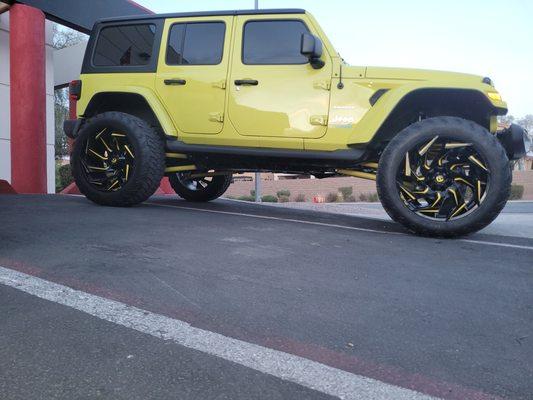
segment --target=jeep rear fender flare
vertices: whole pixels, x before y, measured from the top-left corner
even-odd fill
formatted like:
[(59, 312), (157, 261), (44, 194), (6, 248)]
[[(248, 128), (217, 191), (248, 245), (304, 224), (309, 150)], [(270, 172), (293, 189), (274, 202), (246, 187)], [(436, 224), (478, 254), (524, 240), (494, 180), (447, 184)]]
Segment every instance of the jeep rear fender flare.
[[(114, 87), (104, 92), (97, 92), (93, 94), (84, 111), (83, 112), (83, 116), (92, 116), (92, 110), (96, 109), (96, 104), (100, 98), (111, 95), (138, 96), (147, 104), (159, 124), (165, 135), (177, 137), (178, 136), (178, 132), (168, 114), (165, 108), (155, 93), (149, 88), (138, 86), (129, 86), (125, 87)], [(122, 111), (128, 113), (127, 108), (127, 104), (125, 104), (124, 110), (112, 110), (115, 111)]]
[(460, 87), (456, 87), (452, 83), (446, 82), (431, 82), (425, 81), (407, 84), (386, 91), (364, 115), (354, 128), (348, 139), (348, 145), (354, 145), (368, 143), (377, 140), (383, 129), (386, 122), (399, 111), (405, 104), (407, 100), (416, 98), (418, 96), (431, 96), (436, 99), (441, 98), (446, 95), (450, 96), (454, 96), (458, 98), (468, 96), (474, 99), (478, 106), (482, 106), (487, 115), (504, 115), (507, 111), (507, 106), (505, 102), (492, 102), (487, 96), (483, 89), (476, 85), (470, 85), (464, 84)]

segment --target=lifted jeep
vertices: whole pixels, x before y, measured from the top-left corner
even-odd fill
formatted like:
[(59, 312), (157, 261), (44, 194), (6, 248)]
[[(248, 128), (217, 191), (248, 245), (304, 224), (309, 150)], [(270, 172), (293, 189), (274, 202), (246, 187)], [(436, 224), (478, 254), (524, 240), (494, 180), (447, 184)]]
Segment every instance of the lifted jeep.
[(112, 206), (129, 206), (142, 202), (155, 192), (163, 175), (167, 175), (176, 193), (188, 201), (209, 201), (221, 196), (230, 185), (232, 174), (249, 171), (265, 171), (312, 174), (318, 178), (345, 175), (376, 180), (380, 200), (391, 217), (418, 234), (456, 236), (479, 230), (496, 218), (508, 199), (511, 181), (510, 161), (522, 157), (526, 151), (526, 132), (517, 125), (497, 133), (497, 117), (508, 110), (489, 78), (456, 73), (406, 69), (349, 66), (342, 60), (314, 18), (302, 9), (284, 9), (151, 15), (103, 20), (95, 24), (85, 55), (80, 80), (70, 83), (70, 97), (78, 101), (78, 119), (65, 122), (65, 133), (76, 141), (72, 156), (73, 174), (80, 191), (95, 203)]

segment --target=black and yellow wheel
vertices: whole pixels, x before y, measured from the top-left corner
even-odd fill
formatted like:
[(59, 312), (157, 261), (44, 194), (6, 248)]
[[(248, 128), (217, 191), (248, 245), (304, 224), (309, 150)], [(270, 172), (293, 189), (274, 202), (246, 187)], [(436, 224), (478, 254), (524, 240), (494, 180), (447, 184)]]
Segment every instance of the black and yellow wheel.
[(179, 196), (188, 201), (197, 202), (205, 202), (213, 200), (223, 195), (231, 184), (232, 174), (222, 174), (210, 176), (202, 176), (201, 173), (194, 171), (192, 172), (180, 172), (169, 176), (169, 181), (173, 189)]
[(110, 206), (131, 206), (142, 202), (149, 198), (157, 189), (163, 176), (165, 167), (165, 157), (163, 140), (152, 127), (142, 120), (134, 116), (118, 112), (106, 112), (93, 117), (85, 123), (76, 141), (71, 159), (73, 175), (80, 192), (95, 203)]
[(427, 119), (414, 124), (405, 129), (392, 139), (380, 157), (377, 178), (378, 194), (385, 209), (392, 218), (414, 232), (425, 235), (450, 237), (462, 235), (480, 230), (494, 220), (503, 208), (509, 196), (512, 177), (509, 166), (509, 161), (503, 148), (495, 136), (474, 122), (454, 117), (438, 117)]

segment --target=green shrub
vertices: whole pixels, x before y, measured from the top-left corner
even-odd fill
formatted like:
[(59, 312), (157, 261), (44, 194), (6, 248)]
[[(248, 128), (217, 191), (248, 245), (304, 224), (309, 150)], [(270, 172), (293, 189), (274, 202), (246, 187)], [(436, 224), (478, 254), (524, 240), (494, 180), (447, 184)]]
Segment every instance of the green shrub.
[(265, 195), (261, 197), (262, 202), (267, 202), (276, 203), (278, 202), (278, 198), (276, 196), (270, 195)]
[(518, 200), (522, 199), (524, 192), (524, 186), (516, 184), (512, 184), (511, 187), (511, 193), (509, 199), (510, 200)]
[(62, 165), (56, 163), (56, 193), (60, 192), (74, 181), (72, 176), (70, 164)]
[(359, 196), (359, 201), (364, 202), (378, 202), (379, 200), (377, 193), (361, 193)]
[(280, 203), (290, 202), (288, 201), (290, 201), (290, 197), (288, 196), (282, 195), (277, 197), (279, 198), (278, 199)]
[(250, 190), (250, 196), (253, 196), (255, 199), (255, 189), (251, 189), (253, 190)]
[(336, 202), (337, 202), (339, 197), (337, 192), (331, 192), (326, 195), (325, 201), (329, 203)]
[(250, 196), (244, 195), (245, 196), (241, 196), (237, 197), (238, 200), (247, 201), (251, 201), (251, 202), (255, 201), (255, 196), (251, 196), (250, 194)]
[(294, 198), (295, 203), (296, 202), (306, 202), (306, 198), (304, 194), (300, 193)]
[(343, 200), (345, 201), (349, 201), (350, 196), (352, 196), (353, 192), (353, 187), (349, 186), (345, 187), (339, 187), (338, 190), (341, 194)]
[(285, 197), (289, 198), (291, 194), (289, 190), (284, 189), (279, 191), (276, 194), (278, 198)]

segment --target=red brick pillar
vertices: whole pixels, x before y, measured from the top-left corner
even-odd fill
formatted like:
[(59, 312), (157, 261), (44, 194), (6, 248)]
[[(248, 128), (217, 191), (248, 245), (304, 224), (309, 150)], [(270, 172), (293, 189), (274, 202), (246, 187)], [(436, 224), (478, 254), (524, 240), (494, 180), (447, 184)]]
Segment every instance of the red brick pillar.
[(46, 157), (46, 126), (45, 49), (45, 17), (42, 11), (35, 8), (20, 4), (15, 4), (10, 9), (10, 77), (11, 129), (11, 149), (12, 185), (18, 193), (47, 193)]

